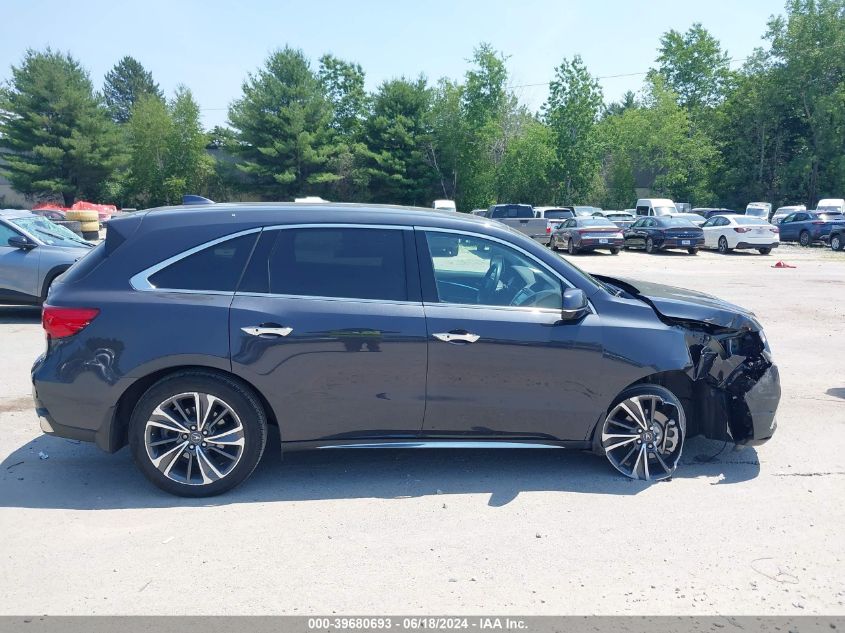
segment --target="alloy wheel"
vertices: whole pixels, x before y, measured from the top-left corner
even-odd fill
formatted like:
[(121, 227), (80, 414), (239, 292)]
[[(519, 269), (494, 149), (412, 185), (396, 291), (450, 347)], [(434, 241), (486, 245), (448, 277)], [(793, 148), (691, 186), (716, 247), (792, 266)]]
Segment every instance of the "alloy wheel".
[(720, 236), (718, 243), (718, 249), (720, 253), (725, 254), (729, 252), (728, 242), (724, 236)]
[(799, 242), (802, 247), (810, 247), (810, 237), (808, 231), (802, 231), (799, 237)]
[(835, 251), (842, 250), (843, 247), (841, 239), (839, 235), (836, 235), (831, 238), (831, 249)]
[(633, 395), (618, 403), (606, 417), (601, 434), (601, 445), (609, 461), (620, 472), (631, 479), (659, 480), (671, 477), (680, 459), (685, 433), (685, 420), (683, 410), (677, 405), (655, 394), (647, 393), (640, 395)]
[(144, 438), (146, 452), (152, 464), (167, 478), (178, 483), (190, 485), (206, 485), (225, 478), (238, 464), (243, 454), (245, 439), (243, 425), (232, 407), (221, 399), (210, 394), (198, 392), (186, 392), (170, 397), (155, 407), (145, 425)]

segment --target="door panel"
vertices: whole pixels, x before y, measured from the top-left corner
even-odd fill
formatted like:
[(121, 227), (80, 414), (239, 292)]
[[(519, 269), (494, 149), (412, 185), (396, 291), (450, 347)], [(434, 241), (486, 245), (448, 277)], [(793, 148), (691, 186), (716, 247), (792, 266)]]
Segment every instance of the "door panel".
[[(422, 305), (409, 303), (358, 302), (351, 300), (246, 296), (236, 295), (231, 309), (230, 328), (233, 372), (249, 381), (266, 397), (278, 418), (283, 441), (325, 440), (347, 438), (371, 438), (380, 436), (415, 437), (419, 434), (425, 405), (426, 359), (427, 354), (425, 321)], [(288, 336), (247, 334), (241, 328), (253, 326), (293, 328)]]
[(30, 297), (38, 297), (40, 293), (38, 282), (40, 251), (39, 246), (28, 251), (0, 244), (0, 294), (9, 297), (25, 296)]
[[(591, 314), (578, 323), (560, 323), (556, 314), (545, 311), (518, 310), (505, 308), (427, 304), (425, 308), (429, 333), (429, 348), (427, 402), (423, 436), (463, 436), (477, 438), (536, 438), (570, 440), (583, 440), (594, 419), (593, 388), (599, 379), (602, 362), (601, 328), (598, 315)], [(433, 334), (463, 331), (480, 337), (472, 343), (438, 341)]]

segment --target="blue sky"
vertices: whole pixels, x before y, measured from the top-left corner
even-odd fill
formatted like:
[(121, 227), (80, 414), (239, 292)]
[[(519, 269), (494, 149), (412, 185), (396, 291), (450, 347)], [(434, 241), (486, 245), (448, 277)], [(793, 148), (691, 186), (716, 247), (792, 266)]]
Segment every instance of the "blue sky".
[[(19, 62), (26, 48), (50, 47), (71, 52), (89, 70), (96, 87), (101, 87), (103, 76), (122, 55), (131, 54), (144, 64), (169, 96), (180, 82), (190, 87), (201, 105), (206, 126), (225, 123), (227, 105), (238, 96), (245, 75), (260, 66), (270, 51), (288, 44), (303, 49), (315, 64), (324, 51), (360, 63), (366, 72), (368, 89), (391, 77), (424, 74), (433, 81), (440, 77), (461, 78), (476, 44), (486, 40), (508, 55), (512, 86), (547, 82), (562, 59), (580, 53), (592, 74), (602, 77), (644, 72), (653, 65), (660, 35), (671, 28), (682, 31), (698, 20), (711, 31), (734, 58), (743, 58), (762, 42), (769, 16), (784, 12), (781, 0), (527, 0), (508, 2), (503, 0), (341, 1), (336, 0), (223, 2), (215, 0), (78, 1), (6, 0), (0, 8), (0, 81), (10, 78), (9, 66)], [(641, 86), (642, 75), (602, 79), (605, 96), (610, 101)], [(522, 101), (534, 110), (540, 107), (548, 93), (545, 85), (514, 89)]]

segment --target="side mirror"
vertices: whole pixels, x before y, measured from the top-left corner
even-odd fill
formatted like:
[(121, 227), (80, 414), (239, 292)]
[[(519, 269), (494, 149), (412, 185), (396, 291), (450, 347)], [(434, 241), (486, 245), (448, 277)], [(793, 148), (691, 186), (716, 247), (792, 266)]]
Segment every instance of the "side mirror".
[(583, 290), (576, 288), (563, 290), (561, 317), (563, 321), (570, 321), (577, 320), (589, 313), (589, 306), (586, 295)]
[(8, 245), (12, 247), (27, 251), (34, 249), (37, 245), (23, 236), (17, 235), (8, 239)]

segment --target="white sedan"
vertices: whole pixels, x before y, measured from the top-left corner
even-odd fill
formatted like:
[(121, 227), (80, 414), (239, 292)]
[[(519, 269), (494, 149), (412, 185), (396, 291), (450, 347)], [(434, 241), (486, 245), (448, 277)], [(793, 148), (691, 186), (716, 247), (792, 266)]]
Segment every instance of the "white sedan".
[(720, 253), (727, 253), (735, 249), (757, 249), (762, 255), (767, 255), (779, 245), (779, 229), (758, 217), (739, 215), (715, 215), (706, 221), (702, 227), (704, 234), (704, 248), (718, 249)]

